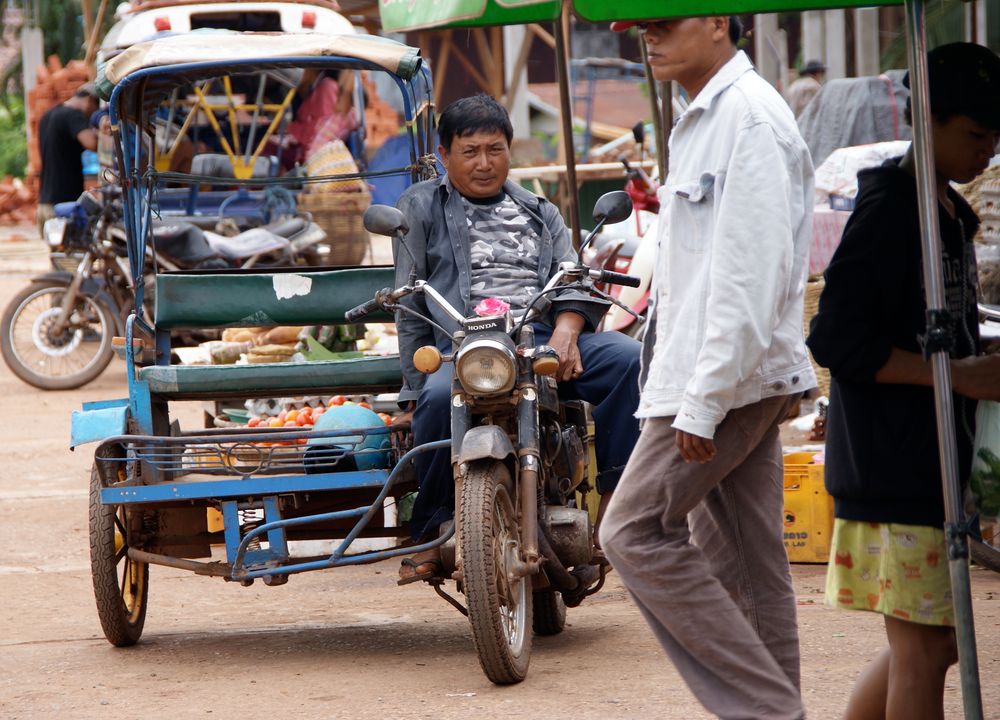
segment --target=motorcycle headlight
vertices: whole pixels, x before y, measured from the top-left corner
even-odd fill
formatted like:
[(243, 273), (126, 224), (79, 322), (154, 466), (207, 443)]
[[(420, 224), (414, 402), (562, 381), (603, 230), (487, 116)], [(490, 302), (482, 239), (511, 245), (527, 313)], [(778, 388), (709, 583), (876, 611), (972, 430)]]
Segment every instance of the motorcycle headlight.
[(516, 364), (513, 351), (505, 345), (491, 338), (472, 341), (460, 350), (456, 363), (456, 371), (463, 388), (471, 395), (494, 395), (506, 392), (513, 388), (516, 378)]
[(50, 247), (56, 248), (62, 246), (67, 222), (65, 218), (52, 218), (45, 221), (43, 228), (43, 233), (46, 241)]

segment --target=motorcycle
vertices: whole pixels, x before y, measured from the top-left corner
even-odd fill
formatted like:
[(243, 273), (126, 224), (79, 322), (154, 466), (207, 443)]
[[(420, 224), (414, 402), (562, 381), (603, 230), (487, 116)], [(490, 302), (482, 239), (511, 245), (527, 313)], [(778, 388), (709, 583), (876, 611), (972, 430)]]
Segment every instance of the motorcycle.
[[(124, 335), (125, 322), (133, 308), (134, 282), (126, 248), (126, 234), (122, 222), (121, 188), (111, 185), (83, 193), (76, 202), (57, 204), (56, 217), (45, 222), (44, 236), (51, 249), (52, 271), (32, 278), (29, 284), (10, 301), (0, 320), (0, 352), (13, 373), (30, 385), (45, 390), (65, 390), (83, 386), (98, 377), (110, 363), (115, 351), (113, 339)], [(229, 238), (180, 221), (157, 221), (153, 223), (154, 247), (149, 247), (142, 272), (149, 275), (156, 268), (172, 270), (266, 267), (278, 267), (319, 263), (316, 245), (327, 239), (323, 230), (307, 218), (293, 217), (264, 227), (252, 228)], [(152, 314), (154, 297), (148, 292), (144, 304), (148, 318)]]
[[(582, 263), (582, 253), (604, 223), (624, 220), (632, 210), (628, 194), (618, 191), (601, 197), (593, 210), (597, 226), (584, 244), (578, 262), (565, 262), (519, 318), (507, 310), (485, 316), (465, 317), (426, 282), (412, 274), (404, 287), (379, 290), (374, 299), (345, 313), (348, 322), (356, 322), (377, 309), (406, 312), (430, 324), (434, 321), (398, 303), (406, 295), (422, 294), (456, 321), (461, 329), (452, 335), (452, 354), (445, 356), (433, 345), (417, 349), (413, 361), (420, 373), (435, 373), (444, 361), (454, 363), (451, 429), (456, 504), (454, 522), (442, 525), (441, 536), (454, 533), (442, 547), (442, 564), (466, 598), (466, 608), (454, 601), (468, 616), (481, 665), (491, 681), (502, 684), (522, 681), (527, 671), (533, 633), (550, 636), (563, 630), (567, 610), (602, 587), (607, 566), (595, 556), (594, 534), (586, 502), (589, 481), (587, 413), (584, 403), (559, 400), (555, 377), (560, 361), (554, 348), (536, 344), (532, 320), (544, 317), (551, 293), (572, 288), (617, 302), (594, 285), (600, 283), (635, 286), (639, 280), (608, 270), (594, 269)], [(405, 250), (406, 218), (393, 207), (374, 205), (365, 214), (365, 227), (372, 233), (394, 236)], [(440, 594), (440, 578), (430, 580)]]

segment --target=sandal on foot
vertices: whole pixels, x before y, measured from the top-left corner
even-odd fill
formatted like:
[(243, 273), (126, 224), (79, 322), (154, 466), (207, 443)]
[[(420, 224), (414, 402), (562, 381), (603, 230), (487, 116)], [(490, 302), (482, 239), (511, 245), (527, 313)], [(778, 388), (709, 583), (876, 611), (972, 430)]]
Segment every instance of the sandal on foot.
[[(439, 557), (435, 555), (418, 559), (419, 555), (409, 558), (405, 558), (401, 561), (400, 576), (397, 582), (398, 585), (403, 585), (425, 580), (441, 575), (443, 569), (443, 565)], [(418, 569), (425, 566), (430, 566), (430, 568), (422, 571)], [(408, 567), (412, 572), (405, 572)]]

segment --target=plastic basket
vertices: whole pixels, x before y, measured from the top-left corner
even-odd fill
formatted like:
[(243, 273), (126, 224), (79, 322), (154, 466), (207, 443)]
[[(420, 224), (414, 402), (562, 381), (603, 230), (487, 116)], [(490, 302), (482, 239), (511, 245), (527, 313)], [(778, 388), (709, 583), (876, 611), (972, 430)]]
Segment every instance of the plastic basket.
[(785, 454), (784, 463), (784, 485), (783, 538), (789, 562), (798, 563), (824, 563), (828, 561), (833, 527), (833, 500), (825, 490), (824, 481), (824, 465), (811, 463), (815, 454), (811, 452)]

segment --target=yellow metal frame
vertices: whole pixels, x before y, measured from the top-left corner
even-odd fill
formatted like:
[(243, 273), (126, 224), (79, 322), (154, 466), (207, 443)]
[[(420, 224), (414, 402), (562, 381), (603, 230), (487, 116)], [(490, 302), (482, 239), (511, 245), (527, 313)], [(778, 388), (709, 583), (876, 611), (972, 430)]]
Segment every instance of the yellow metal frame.
[[(226, 103), (209, 102), (208, 95), (212, 80), (194, 88), (196, 99), (180, 101), (180, 103), (192, 107), (168, 150), (162, 154), (157, 147), (155, 162), (156, 169), (161, 172), (167, 171), (182, 140), (186, 136), (195, 117), (203, 112), (209, 124), (218, 137), (224, 152), (231, 161), (235, 178), (241, 180), (251, 179), (256, 162), (268, 141), (273, 135), (296, 93), (295, 87), (290, 89), (281, 103), (263, 103), (259, 104), (237, 103), (233, 91), (230, 77), (224, 76), (222, 82)], [(256, 145), (252, 154), (246, 157), (241, 148), (237, 118), (237, 112), (255, 112), (263, 114), (274, 112), (272, 120)], [(225, 113), (230, 121), (231, 143), (218, 121), (215, 113)]]

